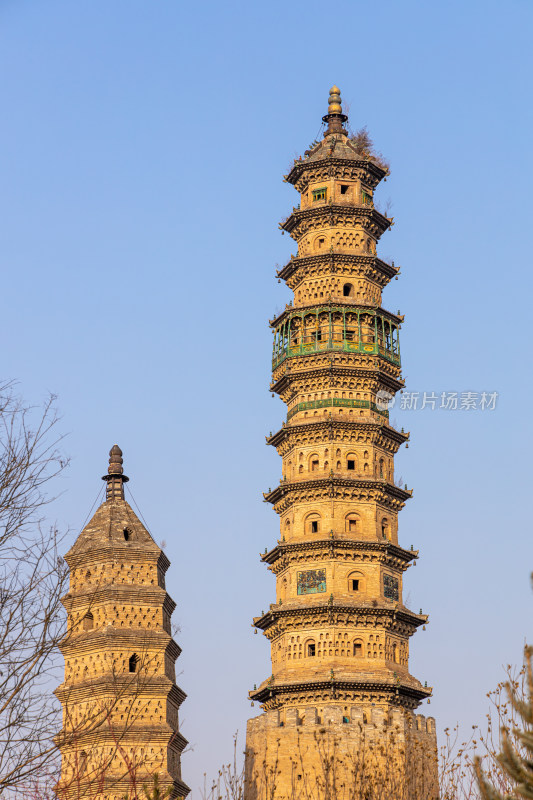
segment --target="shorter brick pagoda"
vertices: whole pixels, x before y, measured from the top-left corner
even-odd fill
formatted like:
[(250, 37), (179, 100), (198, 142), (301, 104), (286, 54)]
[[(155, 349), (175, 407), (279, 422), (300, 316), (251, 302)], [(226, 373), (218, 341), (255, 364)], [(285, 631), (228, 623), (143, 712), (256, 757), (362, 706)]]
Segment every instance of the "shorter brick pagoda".
[(122, 450), (115, 444), (110, 453), (108, 472), (103, 478), (106, 482), (106, 499), (83, 530), (65, 557), (70, 569), (70, 588), (63, 601), (68, 617), (68, 632), (60, 646), (65, 662), (64, 681), (55, 692), (63, 707), (63, 727), (56, 739), (62, 758), (61, 777), (55, 792), (60, 799), (122, 800), (126, 796), (135, 797), (137, 789), (145, 782), (152, 784), (152, 776), (158, 773), (161, 786), (171, 788), (173, 798), (184, 798), (190, 791), (181, 779), (181, 753), (187, 742), (179, 731), (178, 710), (186, 695), (175, 683), (175, 662), (181, 651), (171, 635), (171, 617), (176, 605), (165, 590), (165, 575), (170, 562), (124, 498), (124, 484), (129, 480), (123, 473)]

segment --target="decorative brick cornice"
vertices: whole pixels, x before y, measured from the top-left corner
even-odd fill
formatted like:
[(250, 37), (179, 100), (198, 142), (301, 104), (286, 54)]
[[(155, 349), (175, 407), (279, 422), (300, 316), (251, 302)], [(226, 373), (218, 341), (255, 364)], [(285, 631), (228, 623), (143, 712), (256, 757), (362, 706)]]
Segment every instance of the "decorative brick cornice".
[(168, 558), (159, 548), (153, 552), (147, 551), (146, 544), (124, 543), (101, 544), (96, 541), (93, 547), (87, 550), (73, 553), (72, 550), (63, 557), (71, 570), (84, 566), (100, 563), (126, 561), (130, 560), (134, 563), (155, 563), (165, 573), (170, 565)]
[(402, 563), (405, 570), (411, 561), (418, 559), (418, 551), (407, 550), (389, 541), (384, 542), (357, 540), (335, 536), (331, 536), (325, 539), (284, 542), (280, 542), (268, 552), (260, 555), (261, 560), (271, 566), (275, 564), (278, 560), (283, 559), (289, 563), (293, 560), (292, 556), (297, 556), (304, 552), (309, 554), (310, 558), (317, 559), (317, 553), (327, 553), (327, 558), (336, 558), (340, 551), (352, 551), (358, 554), (370, 554), (378, 560), (390, 561), (395, 567)]
[[(74, 681), (62, 684), (53, 691), (60, 702), (77, 703), (92, 700), (96, 697), (107, 698), (118, 698), (125, 697), (132, 686), (132, 675), (128, 673), (100, 675), (96, 678)], [(163, 696), (176, 707), (180, 706), (187, 696), (185, 692), (166, 676), (144, 676), (142, 682), (136, 683), (133, 695), (148, 698), (152, 697), (157, 698)]]
[(351, 269), (358, 268), (364, 273), (372, 274), (375, 279), (381, 276), (380, 285), (384, 288), (390, 280), (399, 273), (400, 269), (372, 254), (355, 254), (330, 251), (314, 255), (303, 256), (299, 255), (294, 257), (277, 272), (277, 277), (287, 282), (295, 273), (301, 270), (312, 269), (326, 264), (330, 272), (334, 273), (348, 265)]
[(96, 652), (100, 654), (121, 647), (136, 650), (140, 653), (148, 652), (154, 649), (163, 650), (174, 660), (180, 656), (181, 649), (168, 633), (160, 628), (119, 628), (109, 625), (104, 627), (72, 634), (67, 634), (58, 646), (65, 658), (70, 657), (74, 654), (80, 656)]
[(288, 306), (277, 316), (269, 322), (270, 327), (275, 329), (289, 317), (296, 317), (319, 314), (324, 314), (336, 312), (365, 313), (373, 316), (377, 314), (394, 323), (399, 327), (404, 320), (404, 315), (398, 315), (384, 309), (380, 306), (376, 305), (349, 302), (343, 303), (339, 301), (327, 300), (329, 301), (320, 300), (322, 301), (296, 307)]
[(301, 209), (295, 209), (285, 221), (281, 223), (279, 227), (290, 234), (293, 238), (297, 240), (310, 230), (326, 227), (334, 227), (338, 226), (349, 227), (357, 224), (379, 238), (391, 225), (391, 221), (372, 206), (356, 206), (325, 204), (315, 208)]
[(318, 499), (322, 497), (325, 491), (327, 497), (335, 497), (339, 489), (344, 489), (355, 498), (361, 499), (366, 495), (371, 495), (373, 500), (378, 502), (387, 498), (398, 502), (403, 506), (404, 502), (412, 497), (413, 490), (405, 490), (387, 481), (377, 478), (364, 479), (360, 478), (350, 479), (334, 474), (323, 478), (298, 481), (283, 481), (273, 490), (263, 494), (265, 500), (275, 505), (283, 498), (293, 494), (305, 493), (312, 489)]
[[(382, 385), (388, 388), (393, 394), (402, 389), (406, 383), (400, 378), (400, 370), (377, 356), (351, 355), (348, 360), (353, 363), (339, 364), (336, 353), (318, 366), (312, 359), (317, 359), (317, 354), (309, 354), (291, 359), (291, 363), (286, 361), (274, 370), (273, 375), (274, 379), (269, 387), (270, 391), (281, 395), (290, 388), (292, 384), (305, 380), (325, 378), (339, 380), (343, 378), (357, 378), (375, 381), (376, 386)], [(385, 363), (390, 368), (387, 372), (383, 368)], [(329, 389), (337, 387), (332, 383)], [(395, 375), (391, 374), (394, 369)], [(355, 363), (358, 361), (366, 363)]]
[(334, 432), (339, 431), (345, 432), (349, 431), (369, 433), (375, 438), (389, 439), (394, 445), (399, 446), (409, 440), (409, 433), (401, 432), (384, 422), (359, 421), (356, 419), (347, 421), (332, 417), (326, 420), (322, 419), (303, 424), (288, 424), (266, 439), (267, 444), (278, 448), (287, 440), (296, 439), (303, 434), (307, 434), (311, 431), (324, 434), (324, 441), (335, 441)]
[[(292, 703), (294, 703), (295, 695), (306, 694), (321, 695), (325, 698), (338, 699), (338, 693), (349, 691), (369, 695), (377, 693), (383, 695), (393, 704), (403, 705), (400, 697), (415, 702), (407, 707), (415, 708), (421, 700), (431, 696), (432, 692), (430, 688), (408, 684), (401, 679), (397, 681), (387, 681), (384, 675), (383, 681), (369, 680), (350, 680), (334, 678), (328, 681), (304, 681), (292, 683), (281, 683), (267, 682), (258, 688), (249, 692), (249, 697), (253, 700), (266, 704), (265, 707), (272, 708), (288, 703), (292, 694)], [(398, 698), (394, 704), (391, 698)]]
[(338, 602), (331, 600), (309, 603), (273, 604), (266, 613), (253, 619), (254, 627), (266, 631), (276, 626), (275, 636), (290, 628), (309, 626), (318, 627), (322, 625), (330, 626), (351, 624), (355, 626), (378, 626), (394, 630), (402, 630), (410, 637), (418, 627), (428, 622), (428, 615), (417, 614), (402, 606), (392, 603), (386, 607), (382, 604), (373, 605), (371, 601), (363, 603), (359, 602), (348, 603), (344, 601)]
[(113, 602), (117, 604), (124, 603), (142, 604), (144, 606), (162, 607), (170, 616), (176, 608), (176, 603), (163, 588), (155, 586), (148, 587), (136, 585), (107, 582), (103, 582), (98, 586), (82, 585), (80, 589), (70, 591), (61, 600), (64, 607), (69, 612)]
[(303, 175), (307, 173), (307, 183), (317, 172), (321, 174), (325, 171), (333, 178), (338, 171), (354, 179), (360, 178), (362, 173), (368, 178), (368, 182), (374, 187), (387, 175), (387, 171), (371, 160), (357, 154), (354, 149), (352, 158), (342, 158), (330, 156), (319, 160), (310, 158), (295, 161), (289, 173), (285, 178), (286, 182), (293, 184), (301, 192), (301, 187), (297, 186)]

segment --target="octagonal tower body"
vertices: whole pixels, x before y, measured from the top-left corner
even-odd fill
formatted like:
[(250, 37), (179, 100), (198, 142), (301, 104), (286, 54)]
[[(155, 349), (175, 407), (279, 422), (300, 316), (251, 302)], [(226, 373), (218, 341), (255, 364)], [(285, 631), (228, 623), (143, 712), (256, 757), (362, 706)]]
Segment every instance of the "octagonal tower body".
[(172, 797), (185, 797), (189, 790), (181, 778), (181, 753), (187, 742), (179, 732), (178, 711), (186, 695), (175, 683), (175, 662), (181, 651), (171, 635), (171, 617), (176, 605), (165, 590), (165, 575), (170, 563), (124, 497), (124, 483), (128, 481), (122, 470), (122, 453), (116, 444), (110, 452), (110, 465), (106, 476), (106, 500), (98, 509), (65, 557), (70, 569), (70, 588), (63, 601), (68, 617), (68, 630), (61, 647), (65, 662), (64, 681), (55, 692), (63, 707), (63, 729), (56, 739), (62, 755), (62, 770), (56, 793), (61, 800), (121, 800), (125, 797), (135, 798), (144, 781), (150, 786), (157, 772), (161, 786), (171, 789)]
[[(274, 335), (271, 388), (287, 405), (287, 417), (280, 430), (268, 438), (283, 459), (280, 485), (265, 495), (280, 517), (280, 536), (277, 544), (260, 557), (276, 577), (276, 601), (252, 623), (271, 641), (272, 674), (250, 693), (250, 698), (260, 703), (265, 713), (248, 722), (246, 760), (246, 800), (265, 799), (276, 781), (276, 797), (288, 798), (314, 774), (324, 774), (317, 736), (333, 737), (340, 773), (357, 760), (371, 741), (395, 739), (405, 785), (411, 780), (404, 768), (407, 750), (423, 750), (427, 765), (417, 775), (429, 788), (424, 800), (436, 792), (434, 721), (412, 713), (432, 692), (409, 673), (409, 640), (418, 627), (427, 623), (427, 615), (413, 613), (403, 603), (403, 575), (419, 554), (398, 544), (398, 513), (412, 492), (394, 482), (394, 456), (409, 435), (391, 426), (386, 401), (402, 388), (399, 331), (403, 317), (382, 308), (382, 291), (399, 269), (377, 257), (378, 239), (393, 223), (374, 206), (374, 191), (389, 170), (381, 159), (373, 156), (364, 137), (348, 137), (338, 89), (332, 87), (324, 137), (295, 162), (286, 180), (300, 192), (300, 203), (279, 226), (297, 242), (298, 252), (278, 273), (295, 295), (282, 313), (270, 322)], [(347, 772), (342, 774), (343, 786), (353, 783)]]

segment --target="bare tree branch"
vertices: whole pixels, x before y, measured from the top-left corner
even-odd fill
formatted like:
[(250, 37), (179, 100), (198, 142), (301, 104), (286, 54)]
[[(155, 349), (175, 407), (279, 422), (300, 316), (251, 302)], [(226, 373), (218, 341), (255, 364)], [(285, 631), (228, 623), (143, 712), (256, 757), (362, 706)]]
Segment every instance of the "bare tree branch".
[(50, 680), (58, 659), (56, 647), (64, 631), (64, 614), (59, 600), (67, 587), (68, 570), (58, 551), (64, 535), (45, 522), (45, 507), (55, 499), (48, 491), (48, 484), (64, 470), (68, 461), (59, 449), (64, 437), (57, 432), (58, 416), (53, 395), (40, 407), (25, 406), (11, 383), (0, 385), (0, 796), (39, 772), (56, 752), (51, 736), (57, 724), (58, 706), (51, 692)]

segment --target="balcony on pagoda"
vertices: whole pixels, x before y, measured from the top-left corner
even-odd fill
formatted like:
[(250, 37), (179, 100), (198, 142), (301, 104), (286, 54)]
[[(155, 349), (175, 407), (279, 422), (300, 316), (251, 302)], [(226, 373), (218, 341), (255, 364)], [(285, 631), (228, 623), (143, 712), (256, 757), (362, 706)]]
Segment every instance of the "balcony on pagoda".
[(377, 313), (372, 309), (337, 307), (330, 305), (307, 311), (294, 310), (282, 315), (276, 322), (273, 348), (272, 367), (277, 367), (287, 358), (321, 352), (338, 351), (380, 355), (395, 365), (400, 366), (399, 319), (385, 313)]

